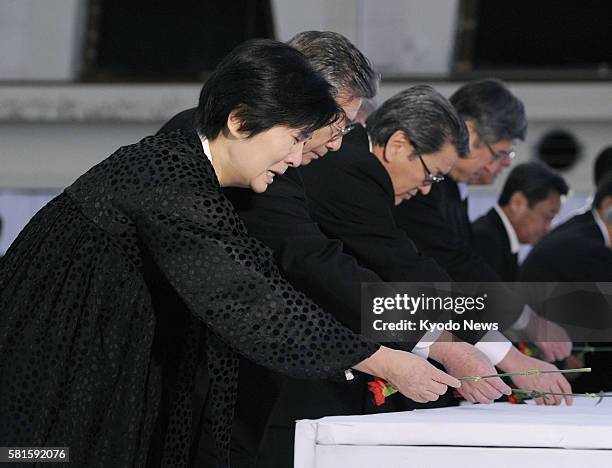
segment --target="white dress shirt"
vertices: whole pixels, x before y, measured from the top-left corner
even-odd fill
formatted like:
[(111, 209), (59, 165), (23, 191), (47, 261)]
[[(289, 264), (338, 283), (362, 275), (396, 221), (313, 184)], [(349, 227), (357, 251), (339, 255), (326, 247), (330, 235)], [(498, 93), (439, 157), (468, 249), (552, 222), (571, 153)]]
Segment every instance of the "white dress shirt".
[(198, 135), (200, 139), (204, 153), (212, 164), (212, 157), (211, 155), (210, 146), (207, 138), (203, 136), (198, 132)]
[(465, 182), (456, 182), (460, 196), (460, 198), (462, 201), (466, 200), (469, 194), (469, 187), (467, 183)]
[(518, 237), (514, 228), (505, 213), (497, 203), (493, 208), (494, 208), (501, 220), (505, 228), (510, 244), (511, 253), (516, 254), (520, 251), (520, 243)]

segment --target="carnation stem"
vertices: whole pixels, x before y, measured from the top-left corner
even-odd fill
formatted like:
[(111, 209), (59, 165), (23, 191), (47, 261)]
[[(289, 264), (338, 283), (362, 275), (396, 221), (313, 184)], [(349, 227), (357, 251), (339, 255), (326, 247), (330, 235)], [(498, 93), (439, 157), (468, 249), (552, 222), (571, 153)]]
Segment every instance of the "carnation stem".
[(577, 369), (551, 370), (536, 370), (538, 369), (524, 371), (504, 373), (487, 375), (481, 376), (477, 375), (461, 377), (457, 380), (464, 381), (479, 381), (485, 379), (495, 378), (500, 377), (523, 376), (537, 375), (555, 373), (570, 373), (587, 372), (591, 372), (591, 368), (579, 368)]

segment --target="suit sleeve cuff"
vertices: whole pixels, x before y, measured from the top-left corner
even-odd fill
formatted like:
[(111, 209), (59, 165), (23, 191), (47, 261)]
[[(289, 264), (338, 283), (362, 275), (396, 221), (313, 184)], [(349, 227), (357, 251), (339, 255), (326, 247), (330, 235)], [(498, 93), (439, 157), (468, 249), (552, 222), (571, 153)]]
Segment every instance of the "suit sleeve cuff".
[(427, 359), (429, 355), (429, 347), (439, 338), (442, 333), (442, 330), (436, 330), (434, 331), (428, 331), (414, 347), (411, 352), (425, 359)]
[(478, 349), (486, 355), (493, 365), (497, 365), (507, 354), (512, 346), (511, 342), (503, 335), (497, 331), (488, 331), (479, 342), (475, 344), (476, 348)]

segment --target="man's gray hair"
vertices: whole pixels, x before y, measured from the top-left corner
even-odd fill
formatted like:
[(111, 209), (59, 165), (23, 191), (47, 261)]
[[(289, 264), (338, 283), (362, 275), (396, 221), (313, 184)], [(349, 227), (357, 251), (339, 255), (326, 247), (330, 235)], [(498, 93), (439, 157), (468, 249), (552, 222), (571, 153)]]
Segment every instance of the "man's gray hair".
[(390, 137), (397, 131), (402, 131), (410, 141), (418, 154), (429, 154), (439, 152), (447, 141), (456, 149), (459, 157), (465, 157), (469, 150), (469, 139), (466, 124), (448, 100), (430, 86), (426, 85), (416, 85), (398, 93), (386, 101), (367, 118), (366, 127), (374, 145), (386, 145)]
[(303, 53), (315, 69), (322, 74), (325, 78), (337, 91), (337, 95), (350, 98), (371, 98), (376, 95), (380, 76), (373, 68), (371, 63), (347, 38), (340, 34), (328, 31), (306, 31), (299, 33), (289, 40), (288, 44)]
[(495, 79), (484, 79), (468, 83), (460, 88), (451, 96), (450, 101), (463, 119), (472, 122), (481, 140), (487, 143), (492, 144), (504, 139), (512, 140), (517, 139), (524, 140), (527, 128), (527, 120), (523, 103), (511, 93), (502, 81)]

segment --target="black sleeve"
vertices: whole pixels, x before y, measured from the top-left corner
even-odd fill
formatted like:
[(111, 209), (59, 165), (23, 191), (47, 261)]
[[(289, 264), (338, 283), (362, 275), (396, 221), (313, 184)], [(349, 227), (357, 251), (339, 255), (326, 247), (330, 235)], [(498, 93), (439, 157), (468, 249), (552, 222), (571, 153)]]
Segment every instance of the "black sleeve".
[[(421, 255), (409, 237), (396, 226), (390, 211), (393, 203), (392, 195), (384, 185), (391, 182), (385, 180), (386, 174), (373, 155), (371, 163), (366, 160), (361, 163), (337, 165), (332, 163), (331, 159), (326, 159), (301, 169), (312, 212), (324, 233), (343, 242), (347, 252), (355, 256), (360, 263), (376, 272), (383, 280), (392, 282), (413, 281), (450, 281), (449, 275), (432, 259)], [(329, 154), (326, 158), (352, 157), (348, 148), (341, 154)]]
[(491, 322), (498, 322), (502, 331), (512, 326), (522, 313), (525, 304), (520, 296), (505, 286), (498, 275), (478, 253), (472, 248), (470, 240), (465, 237), (458, 228), (454, 230), (452, 221), (454, 213), (446, 213), (442, 191), (433, 186), (428, 196), (419, 196), (405, 202), (395, 208), (394, 213), (395, 220), (402, 229), (406, 230), (424, 252), (437, 260), (448, 272), (454, 281), (470, 283), (491, 282), (496, 283), (485, 286), (498, 298), (495, 308), (487, 308), (481, 315), (483, 320)]
[(218, 191), (207, 191), (189, 186), (164, 186), (125, 201), (128, 206), (135, 201), (128, 209), (145, 247), (157, 265), (192, 313), (233, 348), (250, 359), (271, 369), (296, 377), (324, 378), (334, 376), (374, 353), (378, 346), (345, 328), (282, 279), (267, 248), (256, 240), (245, 235), (244, 229), (225, 197)]
[(557, 281), (559, 278), (557, 269), (550, 270), (550, 266), (541, 260), (545, 258), (541, 255), (541, 251), (536, 245), (529, 253), (519, 268), (518, 280), (521, 282)]
[[(377, 167), (378, 161), (369, 159), (374, 157), (368, 154), (362, 164), (336, 165), (332, 158), (352, 157), (351, 150), (348, 146), (340, 153), (328, 155), (323, 159), (301, 169), (311, 212), (323, 232), (328, 236), (342, 241), (345, 251), (353, 256), (364, 266), (374, 271), (386, 282), (447, 282), (451, 279), (435, 261), (420, 254), (405, 233), (396, 227), (390, 212), (393, 200), (386, 183), (390, 184), (382, 167)], [(402, 348), (411, 347), (420, 340), (424, 334), (424, 330), (416, 330), (411, 332), (407, 331)], [(390, 285), (388, 295), (395, 294)], [(433, 315), (425, 317), (433, 320)]]
[(498, 275), (501, 279), (503, 277), (502, 273), (506, 267), (504, 253), (506, 248), (500, 241), (500, 239), (493, 232), (479, 227), (474, 224), (473, 227), (473, 245), (475, 252), (483, 258), (487, 263)]
[(249, 233), (260, 240), (274, 251), (275, 260), (283, 276), (295, 287), (304, 292), (316, 303), (328, 312), (333, 314), (339, 321), (354, 331), (359, 332), (361, 328), (361, 282), (381, 282), (380, 277), (370, 270), (361, 267), (353, 257), (344, 253), (341, 242), (329, 238), (323, 234), (310, 215), (302, 181), (297, 169), (290, 169), (286, 174), (277, 177), (264, 193), (256, 194), (246, 189), (230, 189), (225, 192), (246, 226)]
[(434, 186), (427, 196), (417, 196), (401, 204), (394, 209), (394, 217), (397, 225), (409, 235), (423, 253), (432, 257), (442, 266), (455, 281), (468, 282), (493, 281), (501, 281), (498, 275), (480, 255), (473, 250), (470, 240), (465, 238), (461, 233), (454, 229), (451, 220), (453, 214), (445, 212), (445, 203), (442, 190)]
[(603, 244), (597, 245), (587, 239), (576, 238), (571, 242), (542, 246), (536, 245), (521, 265), (519, 269), (519, 281), (526, 282), (560, 281), (565, 282), (612, 282), (612, 250)]

